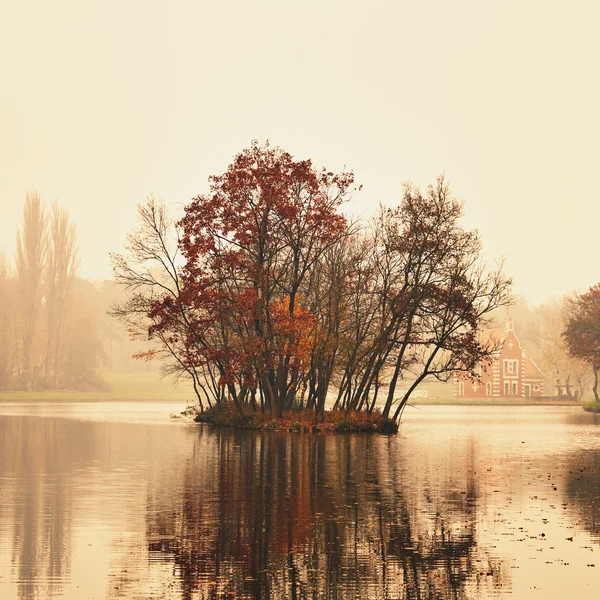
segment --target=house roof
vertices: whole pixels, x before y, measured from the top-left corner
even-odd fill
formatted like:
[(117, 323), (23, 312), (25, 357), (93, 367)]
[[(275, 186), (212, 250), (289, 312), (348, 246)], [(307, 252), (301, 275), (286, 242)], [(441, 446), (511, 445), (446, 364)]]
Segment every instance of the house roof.
[(542, 373), (532, 360), (528, 358), (524, 358), (524, 370), (523, 377), (526, 379), (543, 379), (544, 377)]

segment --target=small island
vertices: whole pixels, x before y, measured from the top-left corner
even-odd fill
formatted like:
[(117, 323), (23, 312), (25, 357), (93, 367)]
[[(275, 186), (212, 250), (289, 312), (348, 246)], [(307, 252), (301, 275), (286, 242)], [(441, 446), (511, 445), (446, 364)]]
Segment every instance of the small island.
[(381, 412), (352, 411), (346, 412), (339, 410), (325, 410), (319, 418), (313, 413), (305, 411), (284, 411), (280, 418), (273, 419), (269, 414), (251, 411), (244, 411), (242, 415), (229, 404), (224, 404), (202, 412), (197, 412), (194, 418), (196, 422), (228, 427), (263, 430), (297, 432), (371, 432), (387, 434), (398, 433), (398, 422), (382, 416)]

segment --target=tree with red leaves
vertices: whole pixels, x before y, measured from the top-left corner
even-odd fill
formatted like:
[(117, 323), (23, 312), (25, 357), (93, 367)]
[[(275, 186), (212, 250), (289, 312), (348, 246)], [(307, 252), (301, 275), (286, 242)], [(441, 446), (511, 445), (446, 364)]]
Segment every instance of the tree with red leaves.
[(282, 410), (294, 404), (302, 373), (308, 366), (310, 340), (318, 335), (315, 317), (303, 306), (302, 289), (313, 267), (326, 251), (347, 234), (348, 224), (339, 209), (353, 182), (353, 175), (347, 171), (339, 174), (316, 170), (309, 160), (297, 161), (281, 149), (255, 143), (237, 155), (225, 174), (210, 178), (210, 193), (196, 197), (185, 209), (185, 215), (180, 224), (182, 232), (180, 247), (186, 260), (182, 273), (183, 290), (175, 303), (169, 298), (155, 304), (153, 315), (161, 321), (157, 328), (170, 327), (171, 320), (181, 304), (193, 315), (194, 325), (186, 342), (201, 363), (214, 363), (218, 372), (219, 385), (224, 387), (235, 404), (240, 406), (259, 389), (263, 401), (273, 417), (280, 417)]
[(600, 284), (596, 284), (585, 293), (575, 295), (570, 302), (567, 321), (563, 334), (569, 351), (571, 355), (584, 361), (591, 365), (594, 373), (594, 383), (593, 390), (596, 402), (600, 402), (598, 391), (598, 375), (600, 368)]

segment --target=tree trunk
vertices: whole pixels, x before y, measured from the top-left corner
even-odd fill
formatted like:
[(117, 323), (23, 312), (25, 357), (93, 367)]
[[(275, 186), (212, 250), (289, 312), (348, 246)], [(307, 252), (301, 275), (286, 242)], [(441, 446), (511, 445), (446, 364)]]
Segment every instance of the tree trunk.
[(570, 376), (567, 376), (565, 380), (565, 387), (567, 396), (570, 401), (571, 399), (572, 401), (573, 397), (570, 385)]
[(557, 392), (557, 399), (560, 399), (562, 396), (562, 386), (559, 379), (557, 378), (556, 382)]
[(375, 408), (378, 395), (380, 389), (380, 385), (379, 374), (378, 374), (375, 381), (375, 390), (372, 402), (368, 407), (367, 410), (369, 414), (372, 414)]
[(600, 401), (598, 394), (598, 367), (594, 366), (593, 368), (594, 374), (594, 384), (593, 389), (595, 400), (598, 404)]
[(280, 399), (277, 395), (277, 389), (275, 384), (274, 386), (275, 378), (268, 374), (264, 375), (264, 389), (270, 412), (272, 418), (280, 418), (282, 415), (282, 411)]

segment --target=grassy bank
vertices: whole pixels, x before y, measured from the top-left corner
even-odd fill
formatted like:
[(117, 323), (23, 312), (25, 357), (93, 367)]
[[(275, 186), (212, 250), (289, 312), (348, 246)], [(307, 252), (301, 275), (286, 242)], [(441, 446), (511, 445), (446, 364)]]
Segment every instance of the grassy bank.
[(18, 391), (0, 392), (0, 402), (19, 401), (23, 402), (56, 401), (64, 402), (87, 401), (117, 401), (121, 400), (178, 401), (186, 404), (195, 402), (195, 397), (191, 386), (185, 382), (175, 387), (170, 379), (161, 379), (157, 372), (104, 372), (99, 374), (100, 389), (83, 391), (69, 390)]
[(488, 397), (480, 398), (446, 397), (442, 398), (418, 398), (409, 401), (409, 404), (414, 406), (437, 405), (477, 406), (582, 406), (578, 402), (566, 400), (544, 399), (539, 400), (518, 398), (517, 399), (497, 398), (492, 398)]
[(600, 403), (593, 401), (589, 401), (591, 402), (585, 402), (583, 406), (584, 410), (588, 412), (600, 413)]
[(398, 429), (397, 423), (385, 418), (378, 412), (368, 414), (361, 412), (352, 411), (346, 414), (342, 411), (326, 411), (320, 420), (312, 411), (285, 411), (280, 419), (272, 419), (269, 415), (251, 411), (244, 412), (243, 417), (231, 404), (213, 408), (197, 415), (195, 421), (220, 426), (249, 429), (308, 432), (376, 432), (388, 434), (396, 433)]

